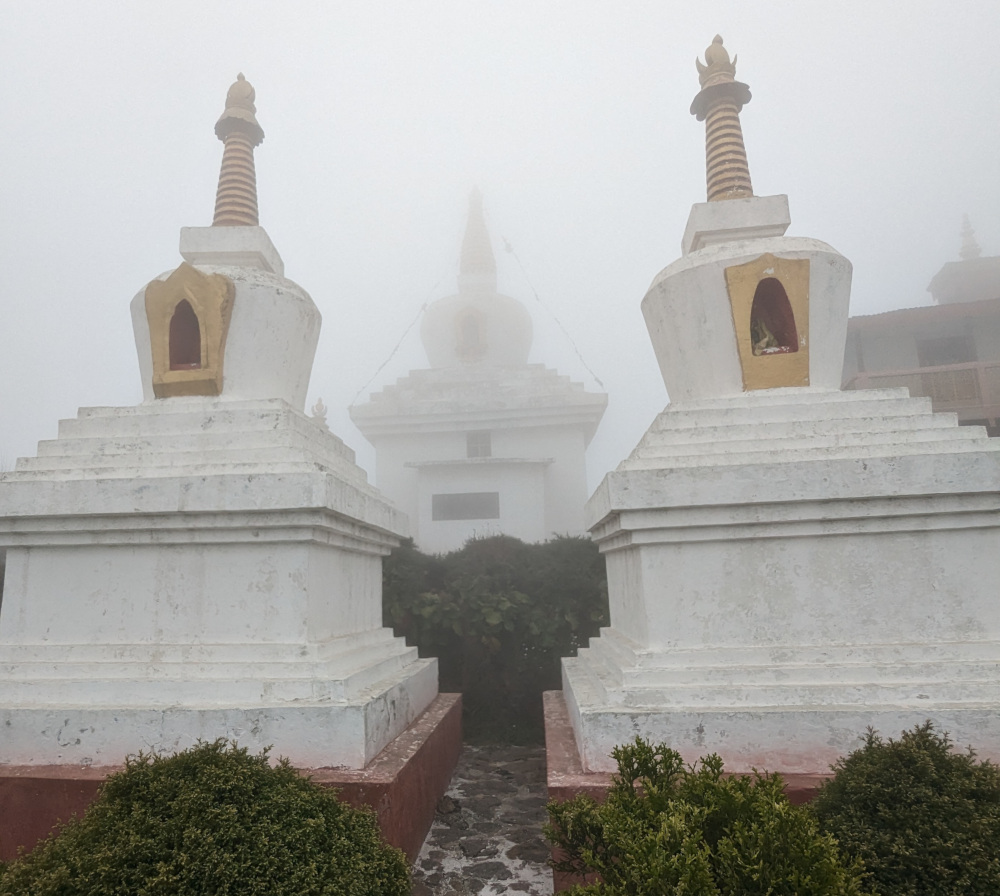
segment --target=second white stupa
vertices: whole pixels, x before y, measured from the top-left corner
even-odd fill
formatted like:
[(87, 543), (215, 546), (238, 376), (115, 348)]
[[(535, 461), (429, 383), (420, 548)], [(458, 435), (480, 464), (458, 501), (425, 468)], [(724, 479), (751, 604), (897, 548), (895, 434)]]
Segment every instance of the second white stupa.
[(423, 660), (381, 624), (381, 561), (405, 531), (405, 519), (371, 486), (344, 443), (302, 413), (321, 319), (308, 293), (284, 276), (282, 260), (258, 221), (253, 149), (264, 137), (255, 115), (254, 91), (241, 75), (230, 91), (216, 133), (225, 144), (214, 225), (181, 230), (181, 266), (151, 281), (134, 299), (131, 308), (145, 401), (134, 407), (81, 409), (76, 419), (60, 422), (59, 437), (0, 477), (0, 540), (7, 558), (0, 631), (0, 763), (18, 765), (114, 765), (138, 750), (174, 751), (201, 739), (230, 738), (256, 750), (267, 745), (299, 766), (362, 768), (428, 707), (437, 694), (436, 660)]
[(607, 475), (587, 505), (589, 530), (607, 559), (612, 624), (577, 657), (564, 660), (563, 692), (585, 770), (613, 771), (612, 748), (640, 735), (678, 749), (690, 760), (717, 751), (732, 772), (757, 768), (817, 775), (858, 744), (870, 725), (891, 736), (931, 718), (959, 744), (973, 744), (982, 756), (1000, 757), (1000, 487), (1000, 444), (978, 427), (958, 427), (954, 415), (932, 415), (928, 399), (909, 399), (905, 389), (840, 392), (851, 275), (851, 264), (825, 242), (783, 235), (790, 222), (786, 196), (753, 197), (738, 115), (749, 96), (718, 36), (708, 50), (692, 112), (707, 122), (708, 202), (692, 207), (679, 258), (656, 276), (641, 306), (671, 401), (618, 469)]

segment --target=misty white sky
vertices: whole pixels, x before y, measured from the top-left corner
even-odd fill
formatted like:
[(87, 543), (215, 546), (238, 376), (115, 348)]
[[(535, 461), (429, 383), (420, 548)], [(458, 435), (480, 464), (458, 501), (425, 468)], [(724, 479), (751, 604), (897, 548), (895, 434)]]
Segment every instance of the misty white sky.
[[(1000, 254), (1000, 4), (993, 0), (840, 0), (574, 2), (441, 0), (437, 2), (53, 2), (0, 1), (0, 469), (8, 469), (81, 406), (135, 404), (141, 397), (128, 305), (151, 278), (177, 266), (179, 227), (210, 224), (222, 146), (212, 133), (228, 88), (240, 70), (254, 86), (265, 140), (256, 153), (261, 220), (285, 260), (286, 274), (310, 292), (324, 319), (308, 402), (325, 399), (330, 424), (373, 473), (373, 454), (345, 410), (375, 373), (424, 302), (453, 292), (469, 190), (480, 185), (498, 259), (500, 290), (525, 302), (536, 320), (533, 358), (598, 389), (551, 318), (560, 318), (609, 394), (609, 408), (588, 457), (591, 487), (629, 452), (667, 399), (639, 309), (653, 275), (676, 258), (690, 205), (704, 200), (704, 129), (687, 111), (698, 86), (694, 60), (720, 32), (754, 98), (741, 115), (756, 194), (789, 194), (793, 234), (826, 240), (854, 262), (853, 314), (929, 303), (926, 285), (943, 263), (957, 258), (962, 214), (969, 214), (985, 254)], [(426, 362), (416, 327), (370, 388), (379, 388)], [(528, 274), (502, 248), (509, 239)]]

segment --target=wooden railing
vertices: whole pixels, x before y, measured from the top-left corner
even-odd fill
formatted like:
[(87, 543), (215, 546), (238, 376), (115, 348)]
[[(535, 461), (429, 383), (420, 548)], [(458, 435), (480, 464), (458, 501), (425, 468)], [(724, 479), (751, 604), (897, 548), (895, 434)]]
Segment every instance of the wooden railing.
[(994, 426), (1000, 418), (1000, 361), (948, 365), (938, 367), (866, 372), (858, 374), (844, 385), (844, 389), (862, 389), (906, 386), (912, 396), (925, 396), (931, 398), (934, 411), (957, 411), (960, 421), (987, 421)]

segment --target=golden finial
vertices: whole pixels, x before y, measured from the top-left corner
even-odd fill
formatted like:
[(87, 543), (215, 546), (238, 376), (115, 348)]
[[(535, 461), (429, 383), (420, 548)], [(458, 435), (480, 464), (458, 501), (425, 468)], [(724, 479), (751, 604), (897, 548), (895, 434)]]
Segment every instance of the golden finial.
[(723, 38), (717, 34), (705, 52), (706, 65), (696, 58), (695, 62), (699, 75), (700, 86), (704, 87), (719, 83), (735, 81), (735, 65), (738, 57), (734, 57), (731, 62), (728, 52), (723, 45)]
[(259, 145), (264, 137), (264, 133), (255, 116), (255, 91), (241, 71), (228, 91), (224, 111), (215, 127), (216, 134), (223, 142), (234, 129), (241, 130), (249, 136), (254, 146)]
[(709, 201), (745, 198), (753, 195), (739, 115), (740, 110), (752, 98), (748, 86), (735, 80), (736, 56), (731, 60), (720, 35), (716, 35), (711, 44), (705, 51), (705, 65), (695, 58), (701, 89), (691, 105), (691, 113), (706, 124), (707, 196)]
[(219, 180), (213, 226), (257, 226), (259, 222), (253, 149), (263, 141), (264, 133), (256, 119), (255, 90), (240, 72), (227, 93), (225, 109), (215, 127), (215, 133), (225, 146)]

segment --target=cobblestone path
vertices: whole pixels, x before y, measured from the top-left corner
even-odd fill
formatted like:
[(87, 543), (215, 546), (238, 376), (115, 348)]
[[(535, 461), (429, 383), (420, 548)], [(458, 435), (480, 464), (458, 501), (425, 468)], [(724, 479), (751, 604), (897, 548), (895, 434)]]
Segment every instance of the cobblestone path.
[(548, 863), (549, 851), (541, 830), (546, 818), (546, 775), (544, 746), (473, 746), (465, 744), (446, 796), (439, 802), (435, 820), (413, 869), (413, 896), (464, 896), (511, 893), (544, 896), (552, 895), (552, 873)]

